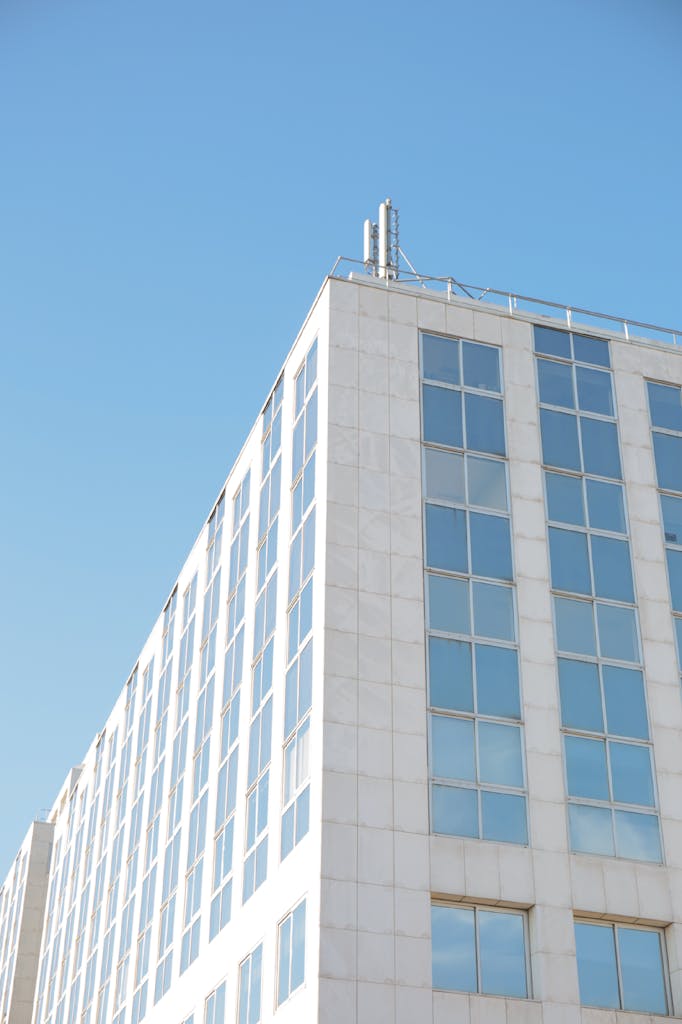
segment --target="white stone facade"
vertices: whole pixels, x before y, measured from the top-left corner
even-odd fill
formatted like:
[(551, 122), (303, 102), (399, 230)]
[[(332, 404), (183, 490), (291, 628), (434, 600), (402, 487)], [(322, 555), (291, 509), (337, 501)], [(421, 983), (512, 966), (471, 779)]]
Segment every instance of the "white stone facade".
[[(55, 841), (32, 1024), (98, 1024), (263, 1022), (341, 1024), (483, 1021), (490, 1024), (613, 1024), (634, 1018), (632, 1012), (582, 1006), (576, 961), (575, 918), (659, 929), (664, 943), (669, 1016), (682, 1014), (682, 705), (645, 381), (682, 384), (682, 353), (672, 347), (589, 331), (609, 338), (663, 850), (663, 864), (570, 852), (532, 319), (469, 300), (364, 277), (326, 280), (284, 366), (281, 404), (281, 463), (276, 557), (261, 574), (276, 590), (271, 689), (255, 699), (252, 686), (263, 670), (258, 642), (259, 534), (264, 426), (260, 417), (225, 484), (221, 549), (210, 555), (216, 512), (203, 530), (178, 578), (175, 601), (161, 615), (137, 662), (134, 704), (129, 683), (82, 765), (65, 784), (50, 815)], [(432, 833), (425, 633), (420, 331), (492, 345), (501, 351), (528, 816), (527, 846)], [(432, 901), (524, 911), (529, 997), (514, 998), (432, 988)], [(284, 773), (291, 722), (308, 727), (307, 760), (296, 785), (306, 792), (308, 825), (286, 857), (281, 855)], [(300, 578), (313, 580), (312, 629), (287, 638), (296, 599), (290, 581), (292, 540), (312, 509), (316, 518), (313, 575)], [(241, 613), (229, 604), (239, 588), (229, 584), (234, 499), (249, 472), (249, 535)], [(302, 978), (294, 967), (283, 992), (280, 923), (305, 899), (305, 952)], [(262, 944), (261, 1015), (241, 1018), (240, 964)], [(308, 641), (312, 644), (312, 696), (292, 716), (287, 679)], [(314, 488), (298, 507), (296, 446), (305, 432), (303, 461), (315, 452)], [(203, 872), (195, 889), (192, 812), (205, 794)], [(248, 856), (267, 835), (266, 875), (243, 901)], [(218, 822), (221, 768), (236, 749), (233, 808)], [(225, 690), (225, 655), (237, 631), (243, 621), (243, 668)], [(217, 846), (226, 820), (232, 832), (232, 863), (217, 882)], [(251, 747), (270, 699), (272, 745), (260, 759)], [(183, 603), (196, 575), (195, 634), (188, 654)], [(230, 878), (229, 917), (213, 934), (212, 903)], [(267, 779), (254, 843), (248, 829), (257, 780)], [(179, 835), (176, 888), (165, 880), (173, 836)], [(315, 381), (295, 384), (316, 341)], [(223, 715), (236, 715), (233, 740), (221, 740)], [(159, 989), (159, 965), (171, 950), (166, 991)], [(184, 778), (183, 810), (173, 819), (174, 795)], [(181, 765), (176, 754), (185, 720), (188, 735)], [(183, 965), (184, 933), (197, 954)], [(214, 681), (212, 714), (204, 713), (210, 678)], [(185, 719), (181, 710), (183, 677), (190, 690)], [(206, 600), (220, 568), (223, 588)], [(310, 405), (310, 427), (293, 430)], [(214, 668), (205, 669), (210, 644), (215, 643)], [(206, 999), (223, 984), (217, 1009)], [(131, 918), (129, 946), (120, 940)]]

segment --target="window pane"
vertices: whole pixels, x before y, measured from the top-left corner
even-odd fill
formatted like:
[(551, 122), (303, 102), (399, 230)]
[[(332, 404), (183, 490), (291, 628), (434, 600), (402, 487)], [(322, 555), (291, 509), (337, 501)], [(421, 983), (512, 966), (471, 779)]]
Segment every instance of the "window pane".
[(621, 533), (626, 533), (622, 488), (621, 485), (608, 483), (602, 481), (586, 479), (586, 486), (589, 523), (592, 528)]
[(558, 649), (563, 651), (580, 654), (596, 655), (596, 647), (593, 616), (591, 603), (575, 601), (570, 599), (557, 597), (554, 600)]
[(578, 397), (578, 405), (581, 410), (610, 416), (614, 415), (611, 384), (611, 377), (609, 373), (585, 367), (577, 366), (576, 371), (576, 377)]
[(435, 715), (431, 715), (432, 748), (432, 772), (435, 777), (457, 780), (475, 781), (474, 736), (474, 720)]
[(653, 437), (654, 450), (657, 472), (658, 483), (660, 488), (682, 492), (682, 437), (667, 435), (654, 432)]
[(526, 965), (523, 916), (516, 914), (496, 913), (480, 910), (477, 914), (478, 919), (480, 967), (480, 991), (487, 994), (523, 997), (527, 996), (526, 977)]
[(526, 801), (524, 796), (507, 793), (492, 792), (483, 790), (481, 794), (482, 816), (482, 838), (493, 841), (513, 843), (524, 845), (528, 843), (527, 830)]
[(661, 495), (661, 504), (664, 528), (665, 540), (666, 543), (682, 545), (682, 499), (673, 497), (668, 495)]
[(585, 525), (583, 502), (582, 482), (580, 478), (561, 474), (546, 472), (545, 476), (547, 493), (548, 515), (549, 520), (576, 525)]
[(541, 409), (540, 413), (543, 459), (544, 464), (551, 466), (580, 471), (581, 467), (578, 441), (576, 417), (570, 414)]
[(558, 363), (550, 360), (538, 359), (537, 364), (540, 401), (546, 404), (568, 408), (575, 408), (575, 401), (573, 391), (573, 378), (572, 367), (568, 364)]
[(682, 618), (675, 618), (673, 619), (676, 636), (676, 642), (678, 655), (678, 659), (682, 665)]
[(472, 788), (460, 788), (433, 784), (432, 789), (432, 823), (433, 831), (437, 833), (460, 836), (478, 837), (478, 818), (477, 791)]
[(473, 512), (469, 514), (472, 572), (476, 575), (511, 580), (513, 575), (511, 556), (511, 545), (509, 519)]
[(569, 804), (569, 823), (571, 847), (572, 851), (613, 856), (614, 852), (611, 811), (607, 808), (585, 805)]
[(590, 594), (592, 589), (590, 575), (587, 539), (586, 534), (554, 527), (549, 527), (549, 534), (552, 588), (575, 593)]
[(513, 597), (511, 588), (478, 582), (473, 582), (474, 627), (476, 635), (492, 639), (499, 639), (513, 641), (515, 636)]
[(572, 358), (571, 357), (570, 335), (566, 332), (538, 325), (534, 325), (534, 335), (535, 351), (568, 359)]
[(605, 800), (609, 799), (605, 742), (566, 734), (564, 738), (565, 745), (568, 792), (570, 796)]
[(452, 384), (459, 384), (459, 344), (457, 340), (425, 334), (422, 336), (423, 352), (423, 378), (441, 381)]
[(602, 704), (597, 664), (587, 662), (558, 658), (562, 718), (563, 726), (589, 731), (603, 732)]
[(471, 645), (463, 641), (445, 639), (431, 636), (428, 641), (430, 702), (433, 706), (455, 710), (474, 711), (471, 654)]
[(603, 665), (602, 672), (608, 729), (611, 734), (644, 739), (649, 738), (642, 672), (635, 670), (608, 665)]
[(573, 335), (574, 358), (578, 361), (606, 367), (610, 367), (610, 360), (608, 342), (595, 338), (578, 334)]
[(583, 466), (586, 473), (618, 479), (622, 477), (620, 461), (617, 430), (615, 423), (582, 417), (580, 417), (582, 447), (583, 455)]
[(463, 510), (430, 504), (426, 504), (426, 552), (427, 566), (455, 572), (468, 572), (466, 525), (466, 514)]
[(591, 542), (595, 596), (626, 602), (634, 602), (634, 593), (630, 560), (629, 545), (627, 541), (592, 535)]
[(627, 1010), (639, 1011), (663, 1015), (667, 1014), (667, 1004), (661, 954), (661, 940), (658, 932), (619, 927), (616, 931), (620, 960), (622, 987), (623, 1008)]
[(657, 815), (637, 813), (638, 812), (615, 810), (616, 845), (618, 856), (654, 862), (661, 862), (662, 858), (660, 843), (659, 825)]
[(434, 989), (459, 990), (476, 992), (477, 988), (474, 919), (474, 910), (433, 905), (431, 909), (432, 943), (432, 980)]
[(497, 717), (520, 718), (520, 712), (517, 653), (513, 649), (477, 644), (475, 649), (476, 665), (477, 709), (479, 713)]
[(471, 387), (500, 393), (499, 350), (490, 346), (464, 341), (463, 346), (463, 367), (464, 385)]
[(635, 614), (634, 609), (598, 604), (597, 609), (597, 617), (600, 653), (605, 657), (623, 661), (640, 662), (638, 641)]
[(279, 954), (278, 977), (278, 1005), (287, 999), (290, 992), (291, 947), (291, 917), (289, 915), (281, 925), (279, 931)]
[(470, 625), (468, 584), (464, 581), (428, 573), (428, 627), (439, 631), (466, 634), (470, 633)]
[(425, 483), (424, 481), (425, 497), (429, 498), (455, 502), (465, 503), (464, 466), (464, 455), (452, 453), (430, 448), (425, 448), (424, 455)]
[(682, 431), (682, 405), (680, 388), (660, 384), (647, 383), (652, 425), (672, 430)]
[(297, 907), (293, 913), (292, 940), (291, 985), (291, 992), (303, 983), (304, 977), (305, 945), (305, 902)]
[(575, 930), (580, 994), (581, 1004), (611, 1008), (620, 1008), (614, 937), (612, 926), (593, 925), (576, 923)]
[(673, 610), (678, 612), (682, 612), (682, 551), (667, 549), (666, 554), (669, 578), (671, 599)]
[(653, 807), (655, 802), (651, 767), (650, 751), (648, 747), (616, 742), (609, 742), (609, 752), (613, 793), (613, 798), (616, 802), (634, 804)]
[(523, 770), (521, 748), (521, 733), (519, 727), (487, 722), (479, 720), (478, 725), (479, 766), (479, 778), (481, 782), (523, 788)]
[(499, 455), (505, 455), (503, 404), (501, 400), (468, 393), (465, 396), (466, 431), (467, 447), (474, 450)]
[(440, 387), (428, 385), (423, 385), (423, 409), (424, 441), (461, 448), (463, 443), (461, 397), (461, 392)]
[(467, 456), (468, 499), (470, 504), (477, 505), (502, 511), (507, 511), (508, 507), (505, 466), (503, 462), (472, 456)]

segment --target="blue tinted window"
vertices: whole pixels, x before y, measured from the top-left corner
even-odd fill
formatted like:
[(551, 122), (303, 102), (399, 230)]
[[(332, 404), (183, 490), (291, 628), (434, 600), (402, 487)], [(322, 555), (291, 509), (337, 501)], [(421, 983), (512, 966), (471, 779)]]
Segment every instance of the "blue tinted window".
[(462, 641), (430, 636), (428, 641), (430, 702), (433, 706), (455, 710), (474, 711), (471, 653), (471, 644)]
[(681, 391), (679, 387), (651, 383), (647, 384), (648, 390), (651, 421), (654, 426), (682, 432), (682, 408)]
[(474, 724), (472, 719), (455, 718), (432, 714), (431, 719), (432, 745), (432, 770), (434, 777), (474, 781), (476, 776), (474, 749)]
[(600, 653), (604, 657), (622, 661), (639, 662), (639, 647), (634, 609), (598, 604), (597, 609), (597, 617)]
[(500, 374), (499, 353), (498, 349), (489, 346), (468, 342), (463, 342), (463, 372), (464, 384), (469, 387), (496, 392), (500, 393)]
[(478, 837), (478, 810), (477, 791), (472, 788), (463, 788), (433, 784), (432, 789), (432, 827), (434, 832), (443, 834), (461, 836)]
[(587, 539), (586, 534), (554, 527), (550, 527), (549, 532), (552, 585), (554, 589), (587, 594), (591, 593), (591, 586)]
[(476, 575), (512, 580), (512, 567), (509, 519), (473, 512), (469, 515), (472, 573)]
[(541, 409), (540, 413), (543, 459), (544, 464), (577, 471), (581, 469), (576, 417), (570, 414)]
[(461, 503), (465, 502), (464, 455), (426, 447), (424, 451), (424, 488), (426, 497), (430, 498)]
[(468, 499), (470, 504), (506, 511), (508, 507), (505, 464), (496, 460), (473, 456), (467, 456)]
[(477, 724), (479, 753), (479, 778), (481, 782), (522, 788), (524, 784), (521, 748), (521, 734), (518, 726), (482, 721)]
[(671, 600), (674, 611), (682, 612), (682, 551), (667, 549), (666, 553), (670, 586)]
[(570, 843), (573, 851), (613, 856), (614, 850), (612, 815), (608, 808), (588, 805), (569, 804), (569, 815)]
[(431, 909), (432, 953), (432, 981), (434, 989), (455, 990), (477, 992), (476, 950), (474, 916), (474, 910), (433, 905)]
[(632, 811), (615, 810), (616, 851), (618, 856), (639, 860), (658, 862), (662, 861), (658, 816), (651, 814), (645, 814)]
[(465, 397), (466, 431), (467, 447), (476, 451), (486, 452), (503, 456), (506, 452), (504, 434), (504, 427), (503, 404), (501, 400), (475, 394), (467, 393)]
[(423, 350), (423, 378), (435, 380), (455, 385), (460, 383), (459, 370), (459, 344), (457, 340), (425, 334), (422, 336)]
[(614, 934), (612, 926), (605, 926), (576, 923), (575, 928), (576, 946), (581, 1004), (609, 1008), (620, 1008), (620, 1003)]
[(593, 535), (591, 541), (595, 594), (599, 597), (634, 603), (634, 595), (628, 541)]
[(583, 411), (592, 412), (608, 416), (614, 416), (611, 381), (611, 377), (609, 373), (586, 367), (578, 366), (576, 370), (576, 379), (578, 398), (578, 406)]
[(521, 915), (478, 910), (477, 914), (478, 932), (478, 945), (480, 960), (480, 991), (486, 994), (519, 997), (526, 997), (527, 993), (524, 929), (524, 921)]
[(535, 351), (541, 353), (557, 356), (567, 359), (571, 359), (571, 354), (570, 335), (566, 332), (546, 327), (534, 325), (534, 333)]
[(478, 582), (473, 582), (473, 591), (474, 626), (476, 635), (487, 638), (514, 641), (515, 635), (513, 597), (511, 588)]
[(550, 520), (577, 525), (584, 525), (583, 491), (581, 479), (574, 476), (545, 472), (547, 494), (548, 516)]
[(463, 510), (438, 505), (426, 504), (426, 548), (427, 564), (431, 567), (456, 572), (468, 572), (466, 524), (466, 514)]
[(618, 479), (622, 478), (617, 431), (615, 423), (588, 418), (580, 417), (581, 434), (583, 457), (583, 468), (586, 473)]
[(673, 497), (669, 495), (661, 495), (661, 502), (665, 539), (666, 543), (671, 544), (682, 545), (682, 499)]
[(574, 333), (573, 337), (574, 357), (577, 361), (589, 363), (600, 366), (610, 367), (610, 360), (608, 342), (595, 338)]
[(682, 437), (663, 434), (654, 432), (653, 441), (658, 483), (659, 487), (663, 489), (682, 492)]
[(562, 717), (563, 726), (589, 731), (603, 732), (603, 722), (601, 692), (597, 665), (593, 663), (559, 658), (558, 661)]
[(466, 634), (470, 633), (470, 623), (468, 585), (465, 581), (432, 574), (428, 574), (428, 624), (430, 628), (440, 631)]
[(655, 803), (649, 747), (618, 742), (609, 742), (609, 753), (613, 793), (613, 798), (616, 802), (634, 804), (653, 807)]
[(610, 665), (603, 665), (602, 670), (608, 731), (613, 734), (643, 739), (649, 738), (642, 673), (638, 670)]
[(606, 749), (604, 741), (569, 735), (565, 735), (566, 767), (569, 796), (603, 800), (609, 800), (609, 795), (606, 758)]
[(559, 650), (577, 654), (596, 655), (596, 647), (592, 607), (590, 603), (557, 597), (554, 601), (556, 622), (557, 642)]
[(585, 483), (586, 487), (589, 522), (591, 528), (621, 533), (626, 533), (622, 486), (597, 480), (587, 479)]
[(573, 375), (571, 365), (543, 359), (538, 359), (537, 364), (540, 401), (546, 404), (570, 408), (575, 408), (575, 401), (573, 391)]
[(492, 792), (483, 790), (481, 794), (482, 838), (493, 841), (514, 843), (524, 845), (528, 843), (527, 830), (527, 817), (525, 797), (509, 793)]
[(667, 1003), (662, 963), (660, 934), (658, 932), (622, 927), (616, 929), (620, 961), (622, 985), (622, 1003), (624, 1008), (630, 1010), (663, 1015), (667, 1013)]
[(487, 645), (477, 644), (475, 650), (477, 690), (477, 708), (479, 713), (497, 717), (520, 718), (520, 711), (517, 652), (512, 649)]
[(463, 446), (461, 392), (430, 385), (423, 385), (423, 405), (424, 441), (460, 448)]

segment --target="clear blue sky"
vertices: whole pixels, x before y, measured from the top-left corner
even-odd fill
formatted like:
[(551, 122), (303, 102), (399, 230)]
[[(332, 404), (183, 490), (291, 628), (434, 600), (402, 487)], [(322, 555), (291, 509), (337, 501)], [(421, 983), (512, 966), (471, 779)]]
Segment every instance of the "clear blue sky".
[(424, 4), (179, 2), (175, 0), (5, 0), (0, 6), (0, 610), (2, 662), (0, 669), (0, 880), (36, 811), (50, 805), (70, 766), (80, 760), (118, 693), (324, 275), (338, 254), (360, 256), (360, 224), (386, 194), (401, 208), (402, 245), (419, 269), (676, 326), (682, 325), (680, 143), (682, 5), (678, 0), (426, 0)]

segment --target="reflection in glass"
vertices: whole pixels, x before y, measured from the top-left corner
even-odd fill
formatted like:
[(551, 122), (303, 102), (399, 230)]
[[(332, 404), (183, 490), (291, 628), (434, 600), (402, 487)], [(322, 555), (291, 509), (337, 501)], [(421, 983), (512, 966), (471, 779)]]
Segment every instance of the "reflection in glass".
[(568, 792), (570, 796), (602, 800), (609, 800), (609, 793), (606, 759), (606, 749), (604, 741), (571, 735), (565, 735), (564, 740), (565, 746)]
[(479, 778), (481, 782), (503, 785), (520, 788), (524, 787), (520, 729), (516, 726), (480, 721), (478, 725), (479, 768)]
[(471, 549), (471, 571), (475, 575), (511, 580), (513, 574), (511, 556), (510, 524), (507, 518), (471, 512), (469, 518)]
[(649, 736), (642, 673), (637, 670), (609, 665), (603, 665), (602, 672), (608, 731), (611, 734), (648, 740)]
[(557, 643), (560, 650), (577, 654), (596, 655), (596, 650), (593, 615), (591, 603), (577, 601), (566, 598), (554, 597)]
[(580, 362), (585, 362), (599, 366), (610, 367), (610, 359), (608, 343), (607, 341), (579, 334), (573, 334), (574, 358)]
[(501, 400), (466, 392), (465, 397), (466, 431), (467, 447), (476, 451), (485, 452), (498, 455), (505, 455), (506, 451), (505, 447), (503, 405)]
[(473, 582), (473, 594), (474, 626), (476, 635), (492, 639), (499, 639), (513, 641), (515, 637), (513, 599), (512, 588), (479, 582)]
[(579, 471), (581, 467), (576, 417), (570, 414), (558, 412), (546, 409), (540, 409), (540, 414), (543, 460), (545, 465)]
[(426, 507), (426, 551), (427, 565), (433, 568), (456, 572), (468, 572), (468, 561), (466, 527), (466, 514), (463, 510), (429, 503)]
[(499, 350), (490, 346), (464, 341), (462, 345), (463, 351), (463, 370), (464, 386), (500, 393)]
[(589, 523), (592, 528), (620, 533), (626, 533), (622, 486), (588, 478), (585, 482), (586, 486)]
[(611, 377), (609, 373), (585, 367), (577, 366), (576, 371), (576, 378), (579, 408), (584, 411), (610, 416), (614, 416), (611, 382)]
[(603, 732), (602, 704), (598, 670), (596, 663), (558, 658), (562, 718), (562, 724), (567, 727), (588, 731)]
[(607, 537), (592, 535), (591, 540), (592, 558), (594, 574), (594, 588), (596, 596), (630, 603), (634, 602), (634, 594), (628, 541)]
[(546, 472), (545, 476), (547, 493), (548, 515), (548, 520), (575, 525), (585, 525), (583, 502), (582, 480), (578, 477), (561, 474)]
[(649, 382), (647, 386), (648, 390), (651, 419), (653, 426), (682, 432), (682, 405), (680, 388), (666, 385)]
[(487, 994), (523, 997), (527, 996), (525, 950), (523, 917), (519, 914), (512, 914), (479, 910), (477, 914), (479, 935), (480, 967), (480, 991)]
[(455, 710), (474, 711), (471, 656), (471, 645), (463, 641), (430, 636), (428, 640), (430, 702), (432, 706)]
[(571, 359), (571, 353), (570, 334), (566, 332), (538, 325), (534, 325), (534, 343), (536, 352), (556, 356), (567, 359)]
[(618, 927), (616, 931), (620, 961), (622, 989), (622, 1001), (624, 1009), (663, 1015), (667, 1014), (667, 1004), (662, 964), (660, 936), (658, 932), (622, 927)]
[(597, 604), (597, 617), (600, 653), (604, 657), (625, 661), (637, 662), (640, 660), (635, 613), (634, 609), (602, 604)]
[(479, 714), (520, 719), (520, 709), (517, 653), (514, 649), (478, 644), (475, 649), (477, 688), (477, 709)]
[(462, 788), (432, 784), (432, 828), (435, 833), (468, 837), (478, 837), (478, 815), (477, 792), (474, 788)]
[(660, 842), (659, 824), (657, 815), (640, 813), (633, 811), (615, 810), (616, 851), (618, 856), (645, 861), (661, 862), (662, 858)]
[(453, 633), (468, 634), (470, 629), (468, 582), (434, 574), (428, 574), (427, 578), (428, 594), (428, 624), (430, 628), (440, 631)]
[(465, 499), (464, 468), (464, 455), (425, 447), (424, 454), (425, 482), (425, 497), (432, 499), (463, 503)]
[(571, 848), (573, 851), (610, 856), (614, 856), (614, 848), (611, 812), (608, 808), (571, 803), (569, 807), (569, 823)]
[(670, 549), (666, 549), (671, 599), (673, 610), (678, 612), (682, 612), (682, 551)]
[(609, 754), (614, 802), (654, 807), (654, 792), (649, 747), (619, 742), (609, 742)]
[(580, 417), (580, 423), (584, 472), (595, 475), (618, 479), (622, 477), (618, 439), (616, 424), (611, 422), (584, 417)]
[(588, 554), (587, 535), (580, 532), (549, 527), (549, 534), (552, 586), (554, 589), (576, 593), (590, 594), (592, 590)]
[(477, 986), (474, 917), (474, 910), (432, 905), (431, 912), (432, 940), (432, 980), (434, 989), (456, 990), (476, 992)]
[(463, 443), (461, 392), (425, 384), (422, 389), (423, 401), (423, 425), (424, 441), (461, 448)]
[(682, 436), (674, 436), (653, 432), (653, 441), (658, 483), (659, 487), (663, 489), (682, 492)]
[(470, 504), (507, 512), (508, 505), (505, 466), (501, 461), (473, 456), (467, 456), (468, 498)]
[(475, 781), (474, 731), (474, 724), (472, 719), (457, 718), (439, 715), (431, 715), (432, 754), (432, 772), (435, 777), (446, 779)]
[(459, 374), (459, 344), (457, 340), (444, 338), (423, 333), (422, 337), (423, 349), (423, 378), (430, 379), (456, 385), (460, 383)]
[(537, 364), (540, 401), (545, 404), (573, 409), (575, 405), (573, 390), (573, 377), (571, 365), (538, 358)]
[(528, 842), (527, 831), (526, 804), (525, 797), (510, 793), (493, 792), (481, 790), (482, 838), (493, 841), (513, 843), (525, 846)]
[(613, 1008), (620, 1006), (613, 926), (592, 925), (577, 922), (575, 926), (576, 948), (581, 1003), (585, 1005)]

